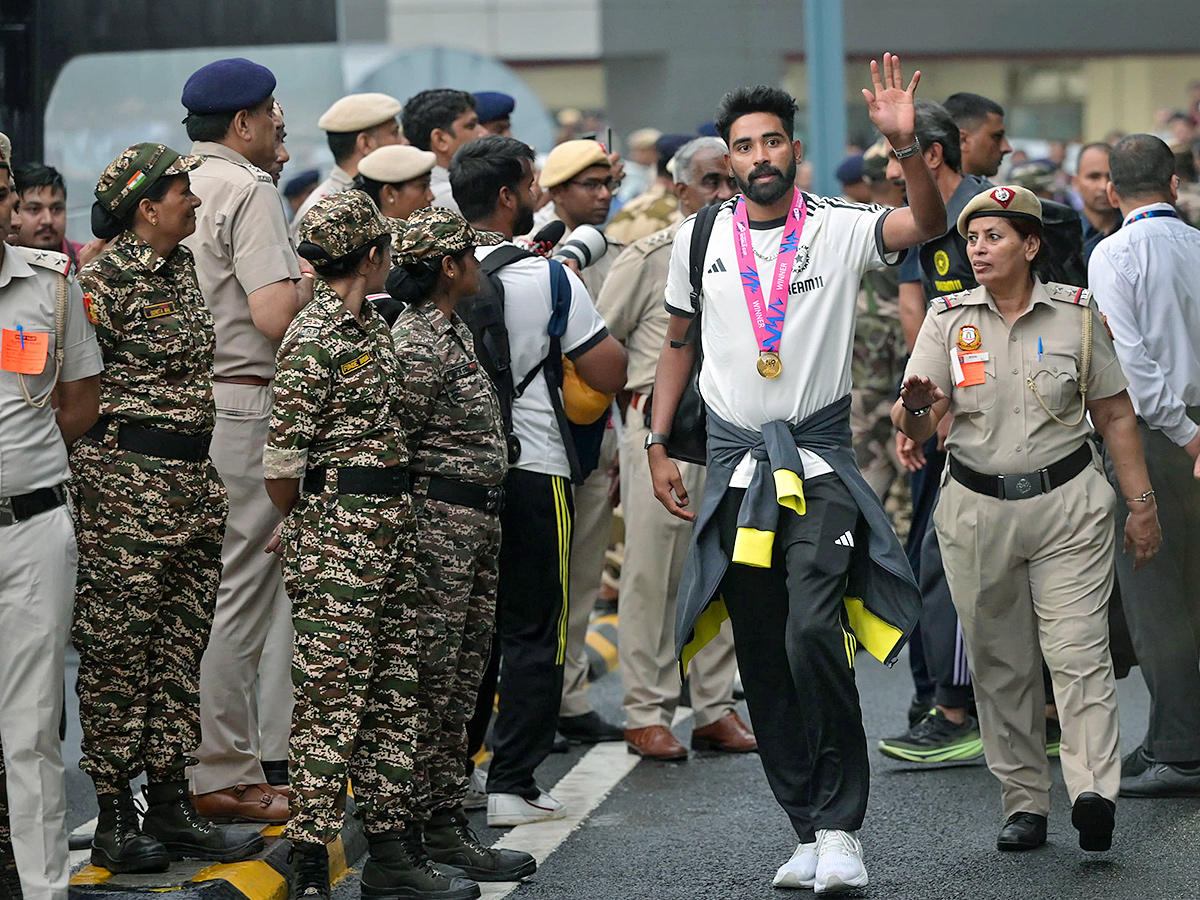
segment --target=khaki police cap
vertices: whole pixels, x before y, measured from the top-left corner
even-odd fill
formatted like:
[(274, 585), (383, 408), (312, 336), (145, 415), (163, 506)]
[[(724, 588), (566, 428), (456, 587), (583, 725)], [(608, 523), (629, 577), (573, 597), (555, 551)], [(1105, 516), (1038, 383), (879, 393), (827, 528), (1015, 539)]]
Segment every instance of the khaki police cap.
[(542, 169), (539, 181), (541, 188), (549, 188), (564, 183), (591, 166), (601, 165), (607, 167), (611, 165), (601, 144), (593, 140), (571, 140), (559, 144), (551, 150)]
[(971, 219), (981, 216), (995, 216), (1007, 218), (1021, 218), (1042, 223), (1042, 209), (1041, 202), (1035, 194), (1023, 187), (1013, 185), (997, 187), (978, 194), (965, 206), (957, 220), (957, 230), (964, 239), (967, 235), (967, 225)]
[(662, 132), (654, 128), (647, 127), (635, 131), (629, 135), (627, 142), (631, 150), (653, 149), (656, 143), (662, 135)]
[(377, 126), (397, 117), (403, 108), (401, 102), (387, 94), (371, 92), (348, 95), (340, 99), (330, 106), (318, 121), (318, 127), (324, 131), (334, 133), (349, 133), (362, 131)]
[(436, 154), (410, 145), (389, 145), (378, 148), (359, 161), (358, 172), (365, 177), (384, 184), (399, 184), (430, 172), (436, 163)]
[(0, 165), (6, 166), (11, 168), (12, 162), (11, 142), (6, 134), (0, 132)]

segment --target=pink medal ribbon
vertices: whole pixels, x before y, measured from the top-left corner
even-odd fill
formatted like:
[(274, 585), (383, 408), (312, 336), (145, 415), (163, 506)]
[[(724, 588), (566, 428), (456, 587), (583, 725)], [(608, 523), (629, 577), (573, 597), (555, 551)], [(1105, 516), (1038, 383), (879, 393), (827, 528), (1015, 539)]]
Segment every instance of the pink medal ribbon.
[(807, 214), (807, 208), (801, 191), (795, 189), (793, 204), (787, 218), (768, 298), (764, 297), (751, 243), (750, 228), (744, 200), (740, 195), (735, 205), (733, 218), (735, 250), (746, 302), (760, 354), (757, 366), (760, 375), (767, 378), (777, 378), (781, 371), (779, 348), (788, 302), (791, 273)]

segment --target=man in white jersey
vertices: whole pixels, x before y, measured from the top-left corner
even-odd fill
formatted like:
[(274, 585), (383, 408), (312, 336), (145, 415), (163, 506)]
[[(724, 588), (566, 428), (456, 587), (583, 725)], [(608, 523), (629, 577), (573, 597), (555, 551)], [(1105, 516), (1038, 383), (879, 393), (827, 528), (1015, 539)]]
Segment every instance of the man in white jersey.
[[(764, 86), (734, 90), (723, 99), (717, 120), (742, 195), (719, 207), (703, 259), (702, 295), (693, 298), (688, 274), (694, 218), (683, 223), (675, 242), (666, 294), (671, 321), (656, 375), (651, 430), (646, 442), (656, 496), (671, 513), (697, 522), (680, 592), (677, 643), (685, 662), (726, 613), (732, 622), (740, 668), (768, 782), (800, 838), (800, 847), (776, 875), (775, 884), (829, 892), (868, 884), (857, 835), (866, 811), (869, 765), (852, 665), (858, 643), (890, 665), (916, 620), (921, 600), (906, 559), (880, 505), (855, 465), (849, 426), (850, 372), (857, 290), (864, 271), (898, 263), (904, 249), (944, 231), (944, 205), (915, 139), (913, 96), (919, 72), (905, 91), (897, 58), (885, 53), (882, 71), (872, 62), (873, 91), (864, 91), (871, 117), (905, 167), (910, 207), (890, 209), (801, 194), (792, 187), (802, 146), (792, 138), (795, 101), (784, 91)], [(664, 445), (696, 354), (688, 327), (698, 312), (703, 360), (699, 387), (708, 410), (708, 482), (698, 513), (689, 512), (686, 490)]]

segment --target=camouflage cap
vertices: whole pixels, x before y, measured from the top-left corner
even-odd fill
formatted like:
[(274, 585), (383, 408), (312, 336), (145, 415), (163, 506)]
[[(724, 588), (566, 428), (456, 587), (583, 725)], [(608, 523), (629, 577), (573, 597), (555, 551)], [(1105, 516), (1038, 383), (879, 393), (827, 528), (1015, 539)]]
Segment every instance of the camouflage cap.
[(403, 235), (395, 257), (400, 263), (413, 262), (428, 258), (438, 258), (475, 247), (495, 245), (503, 242), (504, 237), (496, 232), (476, 231), (458, 214), (446, 208), (432, 207), (415, 211), (405, 222)]
[(98, 202), (118, 219), (127, 214), (160, 178), (186, 173), (198, 167), (203, 161), (203, 157), (189, 155), (185, 156), (162, 144), (145, 142), (131, 146), (124, 151), (105, 169), (97, 183), (95, 193)]
[(367, 194), (356, 189), (325, 196), (308, 210), (301, 222), (298, 233), (300, 241), (315, 245), (324, 252), (325, 258), (312, 260), (316, 262), (332, 262), (370, 243), (380, 236), (391, 232), (385, 220)]
[(1053, 185), (1055, 174), (1055, 168), (1048, 163), (1039, 161), (1030, 161), (1013, 166), (1009, 174), (1009, 180), (1014, 184), (1034, 192), (1047, 190)]

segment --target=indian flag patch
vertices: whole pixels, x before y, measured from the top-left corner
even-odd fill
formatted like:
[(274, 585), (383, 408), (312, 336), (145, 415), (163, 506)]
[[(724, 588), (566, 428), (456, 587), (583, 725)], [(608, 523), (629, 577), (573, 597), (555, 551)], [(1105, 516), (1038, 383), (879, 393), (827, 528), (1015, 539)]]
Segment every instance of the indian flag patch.
[(146, 179), (145, 173), (139, 169), (127, 182), (125, 188), (126, 192), (134, 190), (142, 184)]

